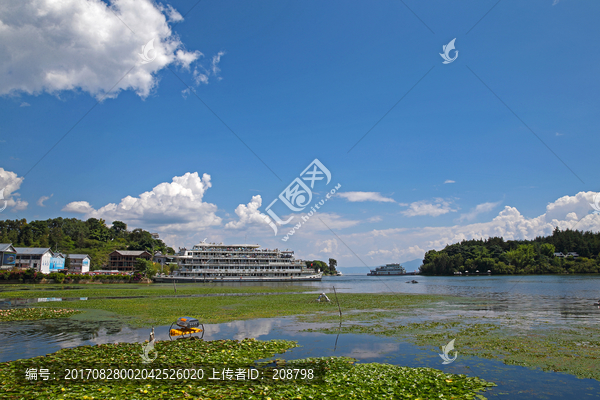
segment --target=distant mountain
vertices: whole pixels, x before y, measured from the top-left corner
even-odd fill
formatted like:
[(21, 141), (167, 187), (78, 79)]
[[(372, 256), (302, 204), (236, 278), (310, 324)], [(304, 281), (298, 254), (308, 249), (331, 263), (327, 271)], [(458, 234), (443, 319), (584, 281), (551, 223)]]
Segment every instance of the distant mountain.
[(336, 269), (341, 272), (345, 275), (365, 275), (373, 268), (365, 267), (339, 267), (339, 265)]
[[(374, 265), (371, 267), (364, 267), (366, 266), (358, 267), (342, 267), (338, 266), (337, 269), (346, 275), (366, 275), (371, 269), (375, 269), (378, 265)], [(422, 263), (422, 259), (420, 258), (409, 261), (399, 263), (404, 267), (407, 272), (412, 272), (418, 270)]]
[(420, 258), (409, 261), (403, 262), (401, 264), (405, 269), (408, 272), (412, 272), (418, 270), (419, 268), (422, 264), (423, 259)]

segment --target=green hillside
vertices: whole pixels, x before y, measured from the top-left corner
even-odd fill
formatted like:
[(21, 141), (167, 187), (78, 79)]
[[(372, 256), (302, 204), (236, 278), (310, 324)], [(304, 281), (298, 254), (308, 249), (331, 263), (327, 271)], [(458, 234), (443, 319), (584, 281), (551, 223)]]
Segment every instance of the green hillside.
[(114, 221), (111, 227), (107, 226), (104, 220), (93, 218), (84, 221), (74, 218), (68, 219), (56, 218), (43, 221), (39, 220), (28, 222), (24, 219), (0, 221), (0, 243), (11, 243), (16, 247), (48, 247), (55, 251), (63, 253), (88, 254), (91, 258), (91, 270), (99, 269), (108, 264), (108, 255), (115, 250), (146, 250), (153, 254), (153, 251), (160, 251), (164, 254), (174, 254), (174, 250), (166, 245), (162, 240), (153, 238), (149, 232), (139, 229), (128, 231), (126, 224), (120, 221)]

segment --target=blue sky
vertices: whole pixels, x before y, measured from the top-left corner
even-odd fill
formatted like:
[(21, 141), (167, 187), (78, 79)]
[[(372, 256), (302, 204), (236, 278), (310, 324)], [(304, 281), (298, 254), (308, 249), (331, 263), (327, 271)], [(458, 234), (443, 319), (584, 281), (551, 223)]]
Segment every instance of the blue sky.
[[(0, 20), (10, 28), (0, 34), (2, 51), (0, 93), (0, 179), (9, 205), (0, 218), (102, 217), (110, 223), (116, 217), (133, 226), (158, 231), (173, 247), (188, 246), (206, 237), (211, 241), (259, 243), (269, 247), (289, 247), (305, 258), (338, 258), (345, 266), (405, 261), (458, 239), (501, 234), (508, 238), (528, 238), (550, 233), (553, 226), (577, 228), (599, 230), (600, 219), (589, 204), (599, 187), (597, 166), (599, 89), (597, 40), (599, 4), (572, 0), (436, 2), (425, 5), (414, 1), (348, 2), (211, 2), (175, 1), (158, 3), (125, 0), (108, 3), (90, 0), (62, 8), (46, 0), (34, 7), (28, 0), (0, 11)], [(266, 207), (315, 158), (331, 170), (331, 184), (316, 189), (316, 199), (339, 182), (342, 189), (318, 213), (335, 234), (314, 219), (284, 243), (261, 219)], [(153, 37), (159, 58), (143, 65), (137, 52)], [(454, 39), (458, 57), (451, 64), (442, 65), (442, 46)], [(198, 172), (184, 184), (172, 185), (173, 178)], [(210, 175), (210, 186), (198, 190), (202, 174)], [(150, 205), (139, 196), (145, 191), (158, 200)], [(135, 213), (120, 202), (131, 195)], [(36, 7), (46, 10), (46, 17), (35, 14)], [(112, 203), (117, 210), (101, 208)]]

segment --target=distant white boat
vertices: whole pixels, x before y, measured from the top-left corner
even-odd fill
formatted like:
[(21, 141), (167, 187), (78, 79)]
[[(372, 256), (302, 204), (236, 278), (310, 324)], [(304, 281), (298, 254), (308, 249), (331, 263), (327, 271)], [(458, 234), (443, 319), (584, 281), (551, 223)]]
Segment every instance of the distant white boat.
[(394, 264), (387, 264), (384, 266), (378, 267), (374, 270), (372, 270), (366, 275), (371, 276), (379, 276), (406, 275), (405, 269), (398, 263)]

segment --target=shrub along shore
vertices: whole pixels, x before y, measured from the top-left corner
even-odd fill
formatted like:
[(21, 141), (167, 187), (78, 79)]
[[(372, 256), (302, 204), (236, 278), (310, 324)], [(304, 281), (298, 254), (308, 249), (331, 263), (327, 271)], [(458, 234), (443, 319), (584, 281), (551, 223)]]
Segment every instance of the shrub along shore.
[(13, 270), (0, 272), (0, 283), (8, 284), (17, 283), (26, 283), (30, 284), (45, 283), (57, 283), (59, 284), (66, 283), (151, 283), (152, 282), (139, 272), (132, 275), (123, 274), (107, 275), (68, 274), (54, 272), (47, 274), (37, 272), (31, 269), (25, 270)]

